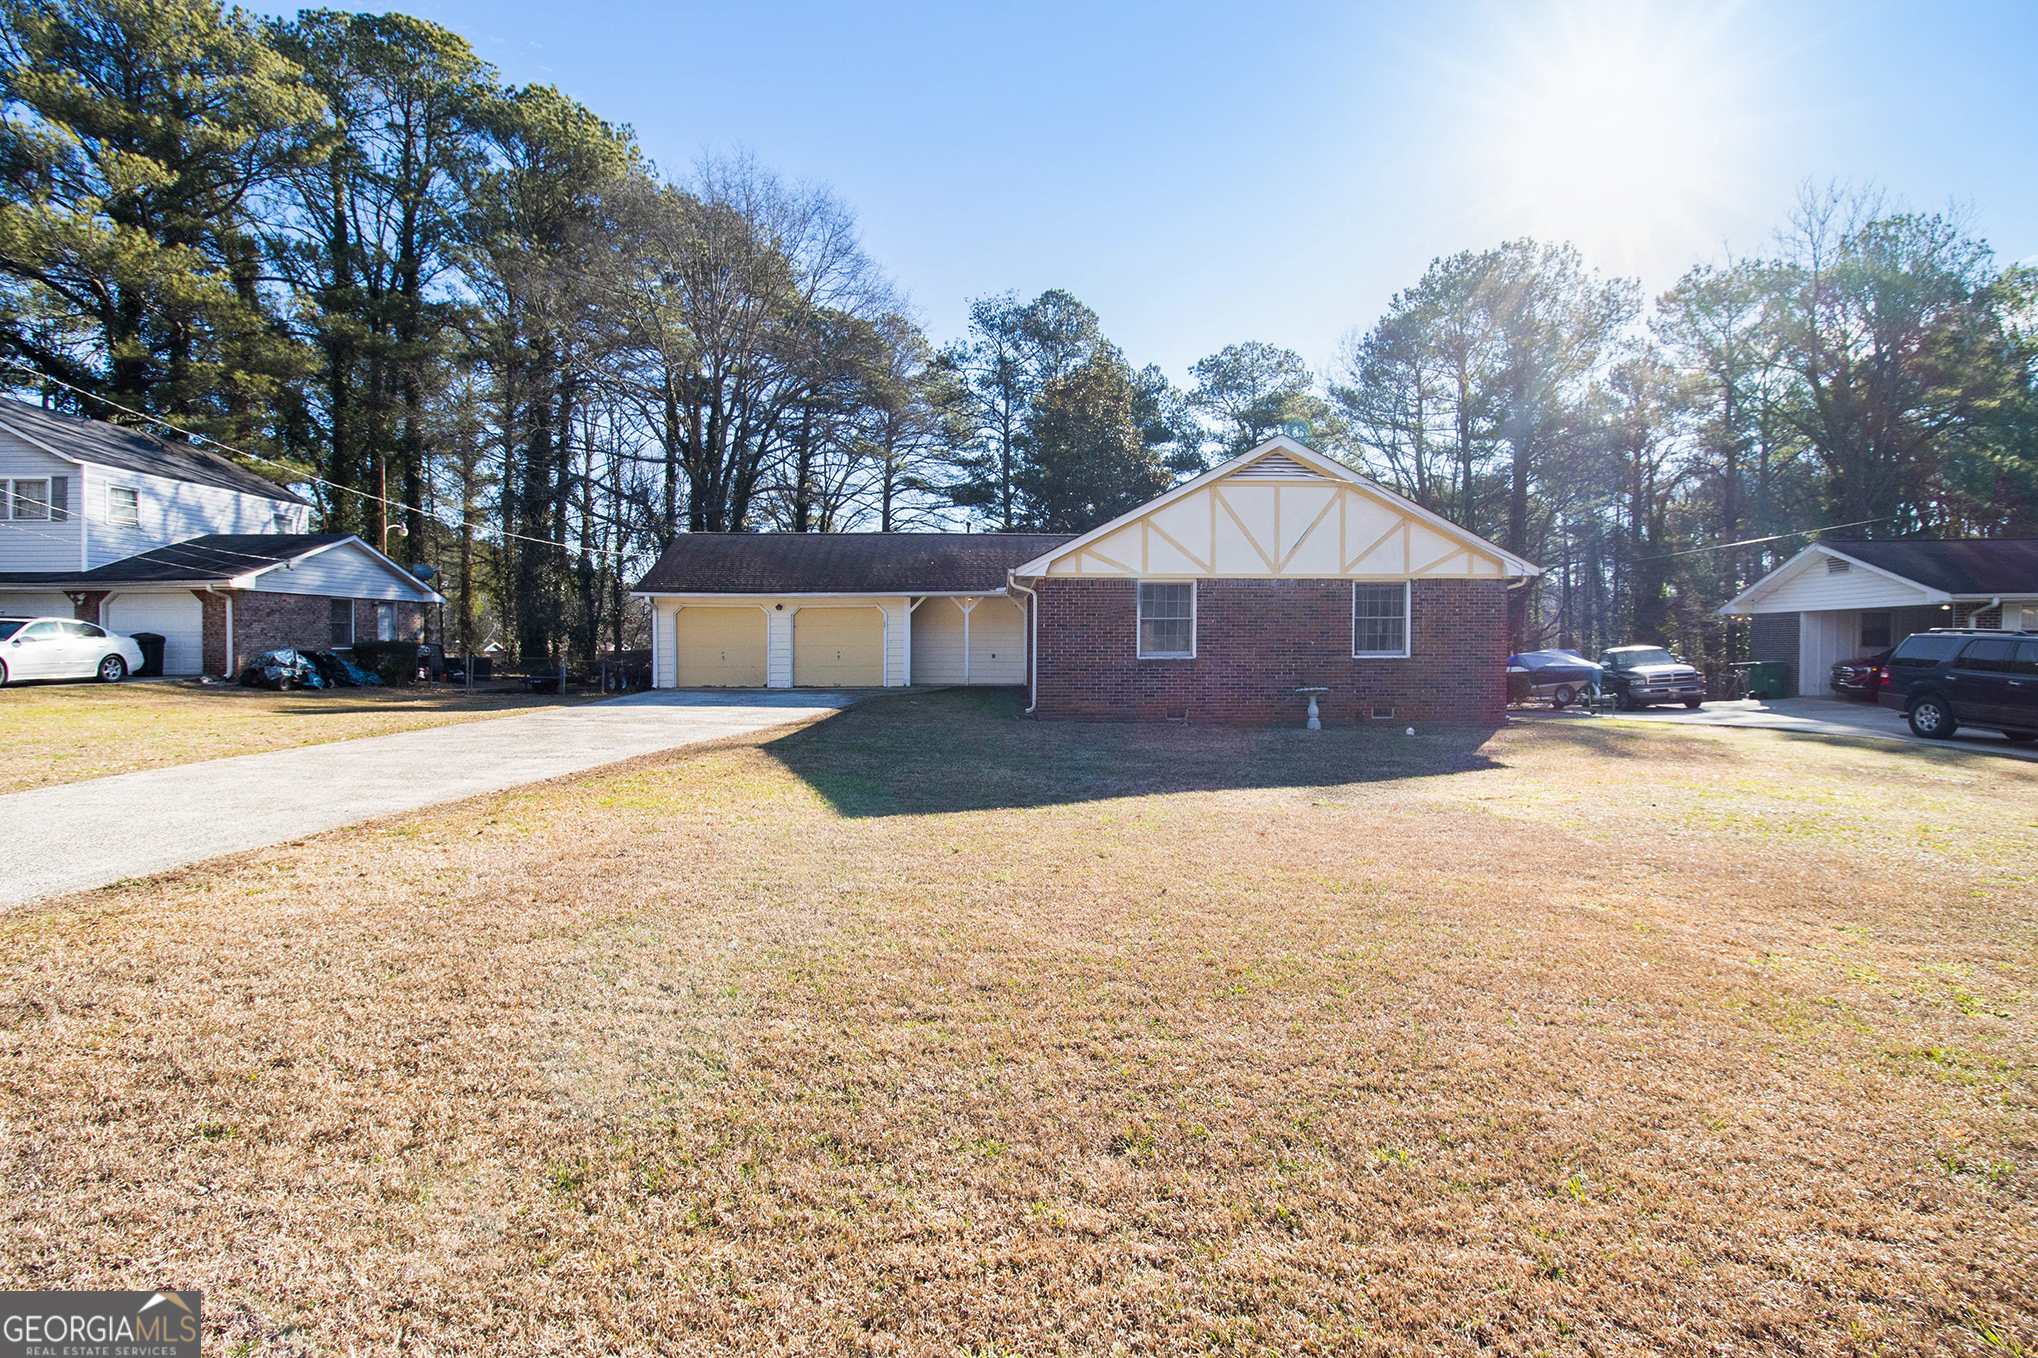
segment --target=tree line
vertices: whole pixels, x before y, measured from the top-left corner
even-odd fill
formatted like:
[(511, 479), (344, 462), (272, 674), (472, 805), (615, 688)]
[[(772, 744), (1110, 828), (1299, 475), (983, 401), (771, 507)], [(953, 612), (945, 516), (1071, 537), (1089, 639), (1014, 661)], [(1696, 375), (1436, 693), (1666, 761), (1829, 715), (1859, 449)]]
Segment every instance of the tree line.
[(1672, 639), (1700, 657), (1727, 658), (1735, 642), (1709, 611), (1820, 524), (1872, 536), (2031, 533), (2038, 482), (2038, 366), (2029, 271), (2001, 267), (1955, 220), (1886, 209), (1870, 195), (1808, 194), (1772, 254), (1697, 268), (1645, 309), (1636, 283), (1594, 275), (1570, 246), (1524, 240), (1437, 260), (1318, 375), (1292, 350), (1240, 342), (1194, 365), (1185, 388), (1111, 344), (1094, 312), (1065, 291), (975, 299), (961, 340), (933, 343), (834, 195), (733, 156), (669, 176), (618, 126), (547, 86), (509, 86), (456, 35), (417, 18), (317, 10), (266, 22), (208, 0), (0, 0), (0, 358), (9, 390), (61, 409), (217, 442), (280, 481), (309, 488), (322, 530), (358, 532), (400, 560), (435, 566), (454, 646), (494, 641), (533, 665), (636, 643), (627, 585), (679, 531), (1084, 530), (1282, 429), (1550, 570), (1513, 594), (1517, 645)]

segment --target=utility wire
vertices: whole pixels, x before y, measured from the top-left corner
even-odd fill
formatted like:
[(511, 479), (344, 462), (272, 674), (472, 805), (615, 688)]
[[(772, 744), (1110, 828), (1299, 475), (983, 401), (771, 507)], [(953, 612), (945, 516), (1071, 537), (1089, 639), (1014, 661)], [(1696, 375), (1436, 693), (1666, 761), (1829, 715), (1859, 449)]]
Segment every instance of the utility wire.
[(158, 417), (136, 410), (64, 381), (13, 363), (0, 363), (0, 367), (37, 382), (46, 382), (63, 388), (88, 399), (174, 432), (196, 445), (210, 445), (237, 456), (269, 464), (291, 472), (299, 483), (315, 484), (402, 511), (417, 513), (444, 528), (457, 531), (464, 528), (492, 535), (501, 540), (517, 540), (569, 551), (584, 551), (626, 559), (630, 554), (620, 549), (582, 548), (573, 545), (511, 532), (491, 525), (468, 522), (449, 523), (425, 509), (330, 481), (314, 474), (306, 475), (290, 463), (236, 448), (212, 437), (186, 429)]
[(1794, 530), (1778, 534), (1669, 553), (1629, 559), (1631, 564), (1643, 562), (1669, 559), (1750, 545), (1755, 545), (1795, 537), (1892, 521), (1893, 515), (1880, 518), (1802, 530)]

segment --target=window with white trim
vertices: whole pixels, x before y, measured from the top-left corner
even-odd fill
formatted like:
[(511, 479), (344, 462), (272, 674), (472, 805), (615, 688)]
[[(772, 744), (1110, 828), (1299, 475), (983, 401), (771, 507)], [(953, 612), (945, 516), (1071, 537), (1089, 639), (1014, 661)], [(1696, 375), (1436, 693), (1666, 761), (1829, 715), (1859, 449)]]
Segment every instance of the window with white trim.
[(1140, 658), (1193, 658), (1195, 654), (1195, 582), (1142, 582), (1138, 585), (1137, 606), (1137, 653)]
[(133, 527), (139, 524), (139, 497), (137, 488), (109, 485), (107, 489), (107, 521), (109, 525), (119, 527)]
[(1410, 589), (1408, 582), (1385, 583), (1355, 582), (1353, 602), (1353, 656), (1361, 658), (1400, 658), (1409, 656), (1409, 611)]
[(51, 517), (50, 482), (46, 479), (16, 479), (11, 482), (11, 493), (6, 497), (10, 506), (8, 513), (15, 521), (46, 521)]

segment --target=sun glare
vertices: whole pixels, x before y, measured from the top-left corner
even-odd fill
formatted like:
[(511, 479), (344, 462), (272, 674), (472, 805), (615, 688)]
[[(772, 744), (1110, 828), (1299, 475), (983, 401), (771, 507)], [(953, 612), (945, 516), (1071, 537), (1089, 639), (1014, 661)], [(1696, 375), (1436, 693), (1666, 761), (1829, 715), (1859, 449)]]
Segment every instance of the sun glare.
[(1571, 238), (1598, 266), (1622, 272), (1645, 271), (1665, 252), (1700, 245), (1708, 221), (1737, 197), (1749, 97), (1710, 31), (1652, 6), (1581, 8), (1539, 29), (1517, 28), (1505, 34), (1480, 83), (1471, 133), (1478, 159), (1485, 161), (1486, 204), (1506, 233)]

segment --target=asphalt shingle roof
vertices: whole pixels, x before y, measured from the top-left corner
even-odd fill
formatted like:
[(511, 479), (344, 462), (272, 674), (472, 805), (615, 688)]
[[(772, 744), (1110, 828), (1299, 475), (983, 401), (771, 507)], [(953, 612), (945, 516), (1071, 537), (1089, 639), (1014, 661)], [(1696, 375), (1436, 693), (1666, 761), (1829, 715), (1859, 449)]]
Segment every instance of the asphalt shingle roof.
[(320, 547), (346, 541), (350, 534), (206, 535), (151, 550), (82, 572), (0, 572), (0, 583), (18, 585), (41, 584), (89, 587), (98, 585), (222, 581), (299, 557)]
[(1822, 541), (1820, 546), (1936, 590), (1959, 595), (2038, 594), (2038, 539)]
[(0, 424), (65, 456), (92, 463), (202, 484), (294, 504), (308, 503), (288, 489), (209, 450), (186, 444), (175, 444), (108, 423), (55, 412), (15, 400), (0, 398)]
[(1073, 538), (1069, 534), (855, 533), (806, 533), (721, 534), (687, 533), (676, 538), (636, 588), (648, 593), (737, 593), (782, 594), (827, 593), (887, 594), (988, 592), (1005, 586), (1007, 570)]

